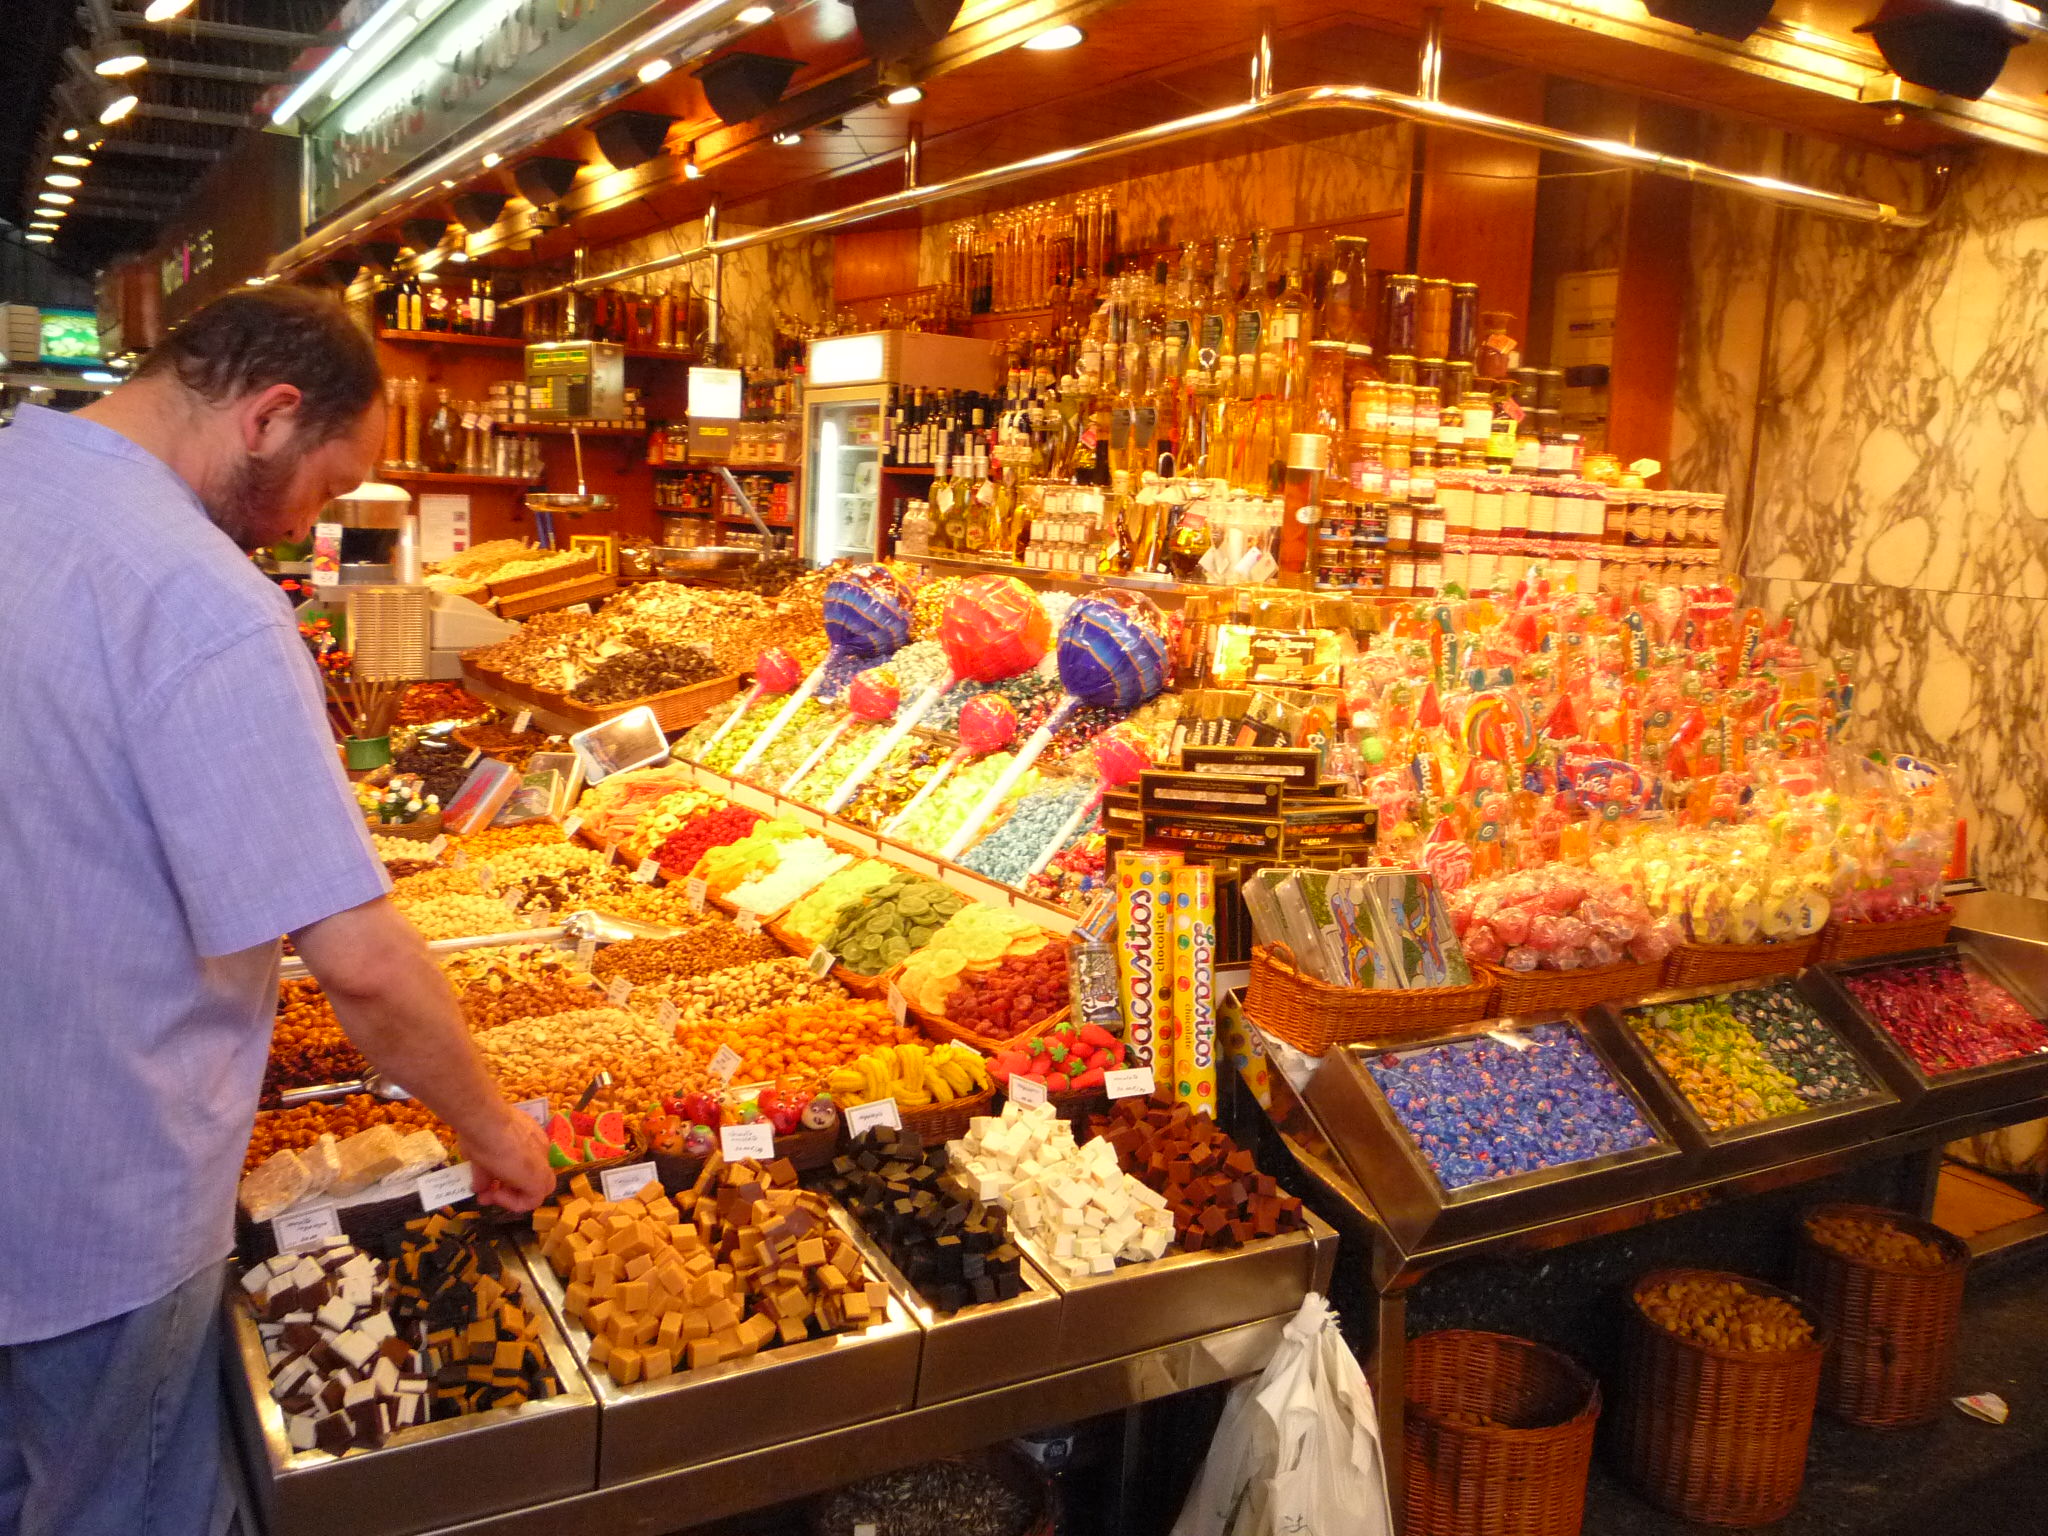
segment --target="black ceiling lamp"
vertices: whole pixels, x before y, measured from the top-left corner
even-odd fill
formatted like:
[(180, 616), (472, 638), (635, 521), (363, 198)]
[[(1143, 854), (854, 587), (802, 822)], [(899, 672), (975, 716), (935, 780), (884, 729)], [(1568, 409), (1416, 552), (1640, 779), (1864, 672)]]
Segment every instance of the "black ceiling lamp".
[(854, 10), (865, 50), (876, 62), (891, 62), (932, 47), (948, 34), (961, 8), (963, 0), (843, 0)]
[(319, 269), (321, 285), (344, 290), (353, 284), (361, 270), (362, 264), (354, 258), (338, 258), (322, 261)]
[(495, 225), (509, 200), (508, 194), (490, 191), (465, 191), (450, 198), (450, 205), (458, 221), (471, 233), (481, 233)]
[(360, 244), (356, 249), (356, 253), (362, 264), (375, 270), (387, 273), (393, 269), (398, 259), (400, 247), (395, 241), (372, 241)]
[(1644, 0), (1645, 8), (1651, 16), (1666, 22), (1738, 42), (1745, 40), (1770, 18), (1774, 0)]
[(662, 154), (667, 136), (676, 119), (660, 114), (627, 110), (613, 113), (597, 122), (592, 131), (600, 150), (609, 164), (618, 170), (630, 170)]
[(713, 112), (726, 124), (744, 123), (777, 104), (792, 77), (801, 67), (800, 61), (755, 53), (732, 52), (710, 62), (695, 73)]
[(557, 202), (572, 189), (577, 174), (582, 168), (581, 162), (564, 158), (542, 156), (522, 161), (513, 168), (513, 178), (519, 193), (537, 208), (549, 206)]
[(2026, 39), (1993, 9), (1963, 0), (1886, 0), (1876, 17), (1854, 29), (1871, 35), (1889, 68), (1907, 82), (1936, 92), (1966, 99), (1980, 99), (1996, 81), (2011, 50)]
[(400, 232), (404, 242), (418, 252), (424, 252), (437, 248), (446, 236), (448, 228), (446, 221), (432, 218), (415, 218), (403, 221), (400, 226)]

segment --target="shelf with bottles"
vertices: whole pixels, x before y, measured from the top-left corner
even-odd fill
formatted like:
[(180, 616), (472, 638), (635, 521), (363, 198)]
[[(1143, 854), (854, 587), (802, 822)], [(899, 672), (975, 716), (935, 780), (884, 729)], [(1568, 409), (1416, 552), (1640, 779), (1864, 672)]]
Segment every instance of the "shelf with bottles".
[(391, 482), (437, 485), (496, 486), (525, 489), (540, 483), (540, 476), (513, 475), (461, 472), (445, 472), (386, 465), (379, 468), (378, 478)]
[(427, 344), (507, 350), (520, 350), (527, 344), (522, 337), (431, 330), (418, 331), (380, 328), (376, 336), (380, 341), (402, 344)]
[(495, 427), (498, 432), (515, 435), (569, 435), (573, 432), (585, 438), (602, 437), (644, 437), (649, 431), (648, 424), (628, 425), (601, 425), (577, 422), (504, 422)]

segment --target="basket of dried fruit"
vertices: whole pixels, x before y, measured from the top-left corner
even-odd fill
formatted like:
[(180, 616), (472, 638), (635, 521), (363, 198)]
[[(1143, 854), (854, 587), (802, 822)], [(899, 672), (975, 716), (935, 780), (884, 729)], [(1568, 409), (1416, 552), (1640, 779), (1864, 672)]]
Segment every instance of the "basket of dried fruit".
[(1949, 1391), (1969, 1257), (1967, 1245), (1951, 1233), (1902, 1213), (1861, 1205), (1829, 1204), (1811, 1209), (1803, 1216), (1795, 1283), (1800, 1293), (1818, 1308), (1835, 1338), (1822, 1377), (1820, 1402), (1838, 1417), (1870, 1428), (1921, 1424), (1935, 1418)]
[(1659, 1507), (1693, 1521), (1736, 1527), (1764, 1526), (1789, 1514), (1799, 1494), (1828, 1339), (1819, 1311), (1787, 1293), (1749, 1277), (1704, 1270), (1668, 1269), (1645, 1275), (1632, 1289), (1627, 1321), (1626, 1357), (1615, 1439), (1624, 1471), (1639, 1493)]
[(1403, 1529), (1410, 1536), (1576, 1536), (1582, 1521), (1586, 1482), (1601, 1401), (1597, 1382), (1575, 1362), (1559, 1352), (1519, 1337), (1468, 1330), (1444, 1330), (1420, 1336), (1407, 1344)]

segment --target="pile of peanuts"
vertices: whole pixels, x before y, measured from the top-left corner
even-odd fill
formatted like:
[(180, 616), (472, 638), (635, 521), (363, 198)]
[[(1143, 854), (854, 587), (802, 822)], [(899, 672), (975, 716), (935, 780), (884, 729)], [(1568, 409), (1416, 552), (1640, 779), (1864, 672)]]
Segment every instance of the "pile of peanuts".
[(744, 933), (733, 922), (717, 918), (699, 923), (670, 939), (639, 939), (605, 946), (594, 958), (591, 969), (603, 982), (622, 975), (638, 985), (667, 983), (757, 962), (782, 958), (786, 953), (780, 944), (765, 932)]
[(386, 836), (372, 833), (372, 839), (377, 857), (388, 865), (399, 862), (409, 863), (423, 860), (431, 843), (411, 838)]
[(277, 1105), (281, 1093), (289, 1089), (358, 1080), (368, 1071), (368, 1064), (347, 1038), (316, 980), (294, 979), (281, 983), (270, 1051), (260, 1102), (265, 1108)]
[[(619, 918), (669, 927), (686, 927), (700, 920), (700, 914), (691, 907), (683, 884), (645, 885), (627, 879), (623, 883), (594, 891), (587, 898), (598, 910)], [(624, 872), (623, 866), (614, 866), (622, 877)]]
[(1782, 1353), (1802, 1348), (1813, 1342), (1814, 1328), (1799, 1308), (1783, 1298), (1758, 1294), (1733, 1277), (1687, 1276), (1638, 1292), (1636, 1302), (1654, 1324), (1681, 1338), (1712, 1347), (1754, 1353)]
[(511, 931), (522, 923), (498, 897), (483, 895), (437, 895), (416, 900), (401, 892), (395, 895), (399, 908), (428, 941), (485, 936)]
[(544, 1096), (557, 1105), (576, 1104), (600, 1071), (610, 1073), (612, 1082), (592, 1099), (592, 1108), (637, 1110), (669, 1091), (677, 1069), (672, 1036), (653, 1020), (622, 1009), (597, 1007), (539, 1018), (516, 1020), (483, 1032), (476, 1037), (492, 1075), (507, 1098), (516, 1101)]
[(244, 1172), (257, 1166), (281, 1149), (296, 1150), (313, 1145), (322, 1134), (332, 1134), (338, 1141), (379, 1124), (389, 1124), (402, 1134), (422, 1129), (433, 1130), (445, 1144), (453, 1145), (454, 1133), (425, 1108), (413, 1102), (384, 1100), (358, 1093), (337, 1101), (316, 1102), (283, 1109), (262, 1110), (256, 1118), (244, 1163)]
[(675, 1003), (681, 1024), (713, 1016), (734, 1027), (743, 1028), (747, 1017), (768, 1008), (796, 1004), (832, 1002), (845, 999), (847, 994), (835, 981), (812, 978), (804, 959), (788, 956), (778, 959), (757, 961), (707, 975), (636, 987), (631, 1000), (633, 1007), (654, 1013), (663, 999)]
[(456, 994), (463, 1013), (473, 1032), (491, 1030), (516, 1021), (547, 1017), (591, 1008), (594, 996), (587, 985), (556, 980), (537, 982), (516, 982), (507, 984), (473, 983)]
[(1876, 1217), (1837, 1212), (1808, 1216), (1804, 1229), (1815, 1242), (1844, 1255), (1867, 1262), (1929, 1271), (1943, 1268), (1950, 1260), (1938, 1243), (1905, 1230), (1891, 1222)]
[(546, 819), (505, 828), (489, 828), (451, 841), (472, 860), (497, 861), (502, 854), (517, 849), (548, 845), (563, 845), (566, 841), (559, 825)]
[(486, 895), (477, 867), (472, 865), (459, 868), (429, 865), (422, 871), (401, 876), (394, 874), (393, 898), (403, 904), (448, 895)]

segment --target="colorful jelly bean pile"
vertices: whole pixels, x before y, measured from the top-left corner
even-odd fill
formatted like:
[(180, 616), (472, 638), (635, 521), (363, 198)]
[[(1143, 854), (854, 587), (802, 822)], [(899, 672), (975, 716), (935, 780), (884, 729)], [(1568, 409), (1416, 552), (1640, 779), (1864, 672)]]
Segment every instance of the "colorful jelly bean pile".
[(1982, 972), (1952, 956), (1925, 963), (1876, 969), (1842, 975), (1841, 980), (1865, 1010), (1903, 1046), (1923, 1070), (1935, 1075), (1990, 1065), (2048, 1049), (2048, 1031), (2010, 992)]
[(862, 827), (877, 828), (899, 813), (926, 783), (948, 756), (945, 747), (914, 737), (899, 745), (868, 777), (840, 812), (841, 819)]
[(988, 684), (971, 680), (962, 681), (940, 697), (922, 723), (934, 730), (956, 731), (962, 707), (971, 699), (987, 693), (996, 693), (1009, 701), (1017, 713), (1020, 738), (1026, 736), (1046, 719), (1061, 696), (1061, 687), (1057, 680), (1036, 670)]
[(1630, 1010), (1625, 1019), (1711, 1131), (1719, 1132), (1859, 1097), (1870, 1091), (1870, 1082), (1850, 1052), (1789, 983)]
[(1629, 1098), (1574, 1027), (1554, 1023), (1519, 1032), (1515, 1044), (1487, 1036), (1377, 1057), (1368, 1067), (1396, 1115), (1447, 1189), (1455, 1190), (1507, 1176), (1566, 1165), (1649, 1145), (1656, 1139)]
[(1094, 795), (1093, 785), (1058, 783), (1022, 799), (1008, 819), (966, 852), (961, 861), (965, 866), (1002, 883), (1021, 887), (1033, 866), (1075, 814)]

